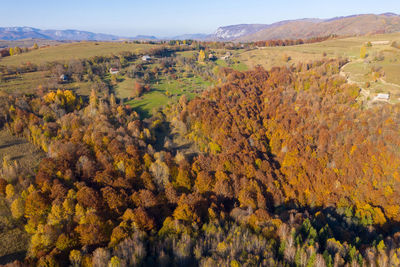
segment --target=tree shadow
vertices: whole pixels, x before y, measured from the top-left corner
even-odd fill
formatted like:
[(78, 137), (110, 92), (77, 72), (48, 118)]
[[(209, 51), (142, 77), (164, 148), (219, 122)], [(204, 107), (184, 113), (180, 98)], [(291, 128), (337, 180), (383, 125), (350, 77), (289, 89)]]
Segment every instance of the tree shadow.
[(152, 115), (150, 111), (144, 108), (145, 104), (141, 104), (139, 105), (138, 105), (132, 108), (133, 110), (137, 112), (142, 120), (145, 119), (147, 119), (151, 117)]
[(18, 145), (27, 143), (27, 141), (23, 140), (16, 140), (16, 141), (5, 143), (7, 144), (0, 145), (0, 149), (3, 149)]
[(6, 263), (11, 263), (17, 260), (22, 261), (25, 259), (26, 255), (27, 252), (25, 251), (19, 251), (21, 252), (17, 252), (13, 253), (0, 257), (0, 264), (3, 265), (8, 264)]
[(388, 237), (400, 231), (400, 222), (391, 220), (387, 220), (385, 224), (381, 225), (374, 224), (368, 225), (363, 224), (359, 218), (353, 215), (351, 216), (346, 216), (344, 210), (341, 210), (334, 207), (321, 207), (299, 206), (295, 200), (291, 200), (281, 205), (275, 207), (274, 213), (279, 216), (282, 221), (290, 223), (297, 223), (294, 214), (302, 214), (304, 220), (306, 217), (310, 219), (312, 225), (317, 231), (319, 233), (328, 226), (329, 234), (323, 241), (319, 235), (321, 252), (325, 249), (327, 238), (334, 238), (342, 243), (346, 242), (354, 246), (358, 249), (376, 244)]

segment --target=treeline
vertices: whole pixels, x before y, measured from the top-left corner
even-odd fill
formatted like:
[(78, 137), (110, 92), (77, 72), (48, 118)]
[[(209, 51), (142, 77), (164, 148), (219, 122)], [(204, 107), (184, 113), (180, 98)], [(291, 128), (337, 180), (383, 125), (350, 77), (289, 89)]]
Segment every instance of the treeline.
[[(398, 201), (398, 158), (399, 134), (396, 112), (399, 106), (384, 106), (371, 110), (362, 110), (357, 103), (359, 88), (347, 84), (338, 71), (345, 61), (321, 61), (288, 68), (277, 68), (267, 71), (260, 68), (244, 73), (226, 69), (219, 70), (221, 85), (188, 102), (184, 97), (175, 105), (143, 121), (128, 107), (118, 104), (112, 94), (104, 94), (93, 90), (87, 102), (70, 91), (45, 91), (43, 97), (35, 96), (2, 97), (0, 122), (13, 133), (24, 137), (48, 153), (33, 176), (18, 174), (17, 165), (11, 175), (4, 172), (0, 181), (0, 193), (7, 198), (14, 219), (23, 224), (30, 238), (28, 255), (22, 264), (54, 266), (72, 265), (77, 266), (220, 266), (342, 266), (348, 264), (352, 266), (399, 264)], [(163, 137), (177, 134), (190, 138), (201, 152), (194, 155), (187, 154), (184, 147), (163, 145)]]
[(314, 37), (307, 39), (299, 39), (279, 40), (281, 39), (275, 40), (257, 41), (253, 43), (255, 46), (260, 47), (268, 47), (285, 46), (289, 46), (314, 43), (322, 42), (327, 40), (336, 38), (338, 36), (334, 35), (327, 35), (329, 36)]
[(5, 48), (0, 50), (0, 58), (3, 57), (18, 55), (19, 54), (29, 52), (30, 50), (34, 50), (39, 49), (39, 47), (36, 42), (31, 48), (25, 47), (22, 48), (17, 46), (15, 47)]

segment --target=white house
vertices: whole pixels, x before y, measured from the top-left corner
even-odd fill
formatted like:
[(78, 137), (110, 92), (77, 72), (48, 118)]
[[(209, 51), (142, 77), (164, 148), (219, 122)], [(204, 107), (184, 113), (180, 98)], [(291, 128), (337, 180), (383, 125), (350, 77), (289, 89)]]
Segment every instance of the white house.
[(374, 41), (370, 43), (373, 45), (389, 45), (390, 43), (390, 41)]
[(151, 60), (151, 57), (149, 55), (145, 55), (142, 57), (142, 61), (147, 61)]
[(119, 72), (118, 68), (110, 68), (109, 72), (111, 73), (109, 74), (118, 74)]
[(388, 101), (390, 98), (390, 94), (386, 93), (380, 93), (376, 96), (375, 100), (381, 100)]

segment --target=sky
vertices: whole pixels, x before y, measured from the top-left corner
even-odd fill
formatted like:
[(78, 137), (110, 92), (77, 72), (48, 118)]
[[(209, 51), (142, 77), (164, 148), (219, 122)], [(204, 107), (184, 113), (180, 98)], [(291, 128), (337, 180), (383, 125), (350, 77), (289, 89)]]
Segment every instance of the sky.
[(1, 0), (1, 6), (0, 27), (21, 26), (28, 26), (43, 29), (75, 29), (131, 37), (140, 34), (162, 37), (173, 36), (188, 33), (213, 33), (218, 27), (223, 26), (246, 23), (255, 23), (268, 24), (283, 20), (305, 18), (328, 18), (358, 14), (372, 13), (377, 14), (388, 12), (400, 14), (400, 0), (336, 0), (332, 1), (320, 0), (222, 0), (200, 0), (195, 1), (187, 0), (71, 0), (64, 1), (58, 0), (23, 0), (13, 1)]

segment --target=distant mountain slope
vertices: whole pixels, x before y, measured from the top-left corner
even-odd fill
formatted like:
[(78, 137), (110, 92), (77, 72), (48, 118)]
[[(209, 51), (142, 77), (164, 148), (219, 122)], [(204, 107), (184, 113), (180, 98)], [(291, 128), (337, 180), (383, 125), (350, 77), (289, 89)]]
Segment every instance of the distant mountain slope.
[(208, 37), (209, 40), (224, 41), (230, 41), (242, 38), (242, 37), (249, 36), (256, 33), (261, 31), (278, 27), (294, 22), (318, 22), (323, 21), (318, 19), (301, 19), (297, 20), (287, 20), (278, 22), (271, 24), (243, 24), (220, 27), (216, 30), (216, 32)]
[(34, 39), (49, 39), (48, 37), (40, 33), (38, 29), (27, 27), (3, 27), (5, 28), (0, 28), (0, 39), (3, 40), (12, 40), (29, 39), (27, 38)]
[(209, 38), (214, 39), (221, 41), (226, 41), (233, 40), (237, 38), (255, 33), (266, 28), (270, 26), (271, 25), (261, 24), (242, 24), (238, 25), (233, 25), (221, 27), (218, 28), (215, 33)]
[(200, 34), (185, 34), (172, 37), (168, 38), (164, 38), (166, 39), (177, 40), (203, 40), (207, 39), (210, 35), (211, 34), (204, 34), (198, 33)]
[(128, 38), (128, 39), (135, 40), (157, 40), (158, 38), (154, 36), (146, 35), (137, 35), (137, 36), (132, 38)]
[(76, 41), (81, 40), (97, 40), (108, 41), (117, 40), (121, 38), (113, 35), (105, 34), (101, 34), (84, 31), (74, 30), (43, 30), (35, 28), (29, 27), (2, 27), (0, 30), (0, 40), (9, 40), (34, 39), (59, 40), (72, 40)]
[(340, 17), (324, 20), (297, 20), (291, 21), (281, 24), (275, 24), (274, 26), (263, 29), (252, 34), (244, 35), (234, 40), (238, 41), (253, 41), (279, 39), (289, 39), (308, 38), (335, 34), (340, 36), (353, 35), (361, 35), (377, 33), (381, 33), (400, 32), (400, 16), (392, 13), (386, 13), (379, 15), (370, 14), (362, 15), (356, 15), (345, 17)]

